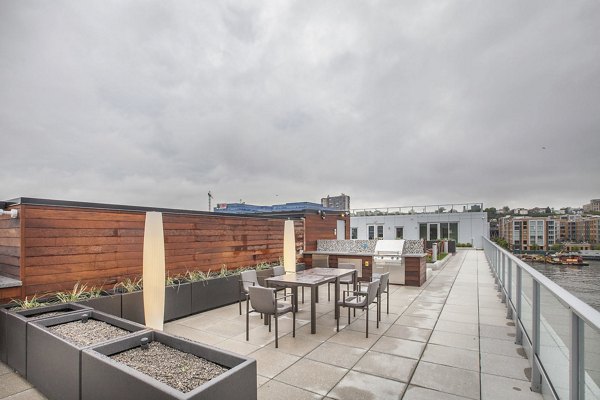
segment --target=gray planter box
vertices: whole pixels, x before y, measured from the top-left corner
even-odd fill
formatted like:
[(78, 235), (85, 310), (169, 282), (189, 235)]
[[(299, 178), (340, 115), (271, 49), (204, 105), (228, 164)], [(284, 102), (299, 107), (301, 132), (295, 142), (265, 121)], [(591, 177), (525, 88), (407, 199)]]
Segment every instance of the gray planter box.
[(39, 315), (45, 313), (60, 311), (74, 312), (82, 310), (90, 310), (89, 307), (74, 303), (62, 303), (38, 308), (18, 311), (14, 312), (10, 311), (6, 313), (6, 338), (7, 364), (26, 378), (26, 367), (27, 357), (26, 357), (28, 326), (31, 321), (39, 321), (49, 317), (34, 318)]
[(191, 305), (191, 312), (192, 314), (201, 312), (231, 304), (238, 302), (241, 296), (239, 282), (240, 278), (238, 274), (233, 276), (218, 278), (214, 278), (203, 281), (191, 282), (191, 290), (192, 300)]
[[(253, 400), (257, 399), (257, 376), (256, 361), (252, 359), (156, 331), (134, 334), (124, 339), (82, 350), (81, 363), (81, 399), (86, 400), (97, 400), (135, 398), (149, 400), (180, 399), (217, 399), (221, 400), (234, 399), (246, 399)], [(147, 337), (150, 341), (154, 340), (184, 352), (193, 354), (231, 369), (212, 380), (187, 393), (181, 392), (138, 371), (118, 362), (113, 361), (109, 356), (139, 346), (141, 337)]]
[(177, 284), (171, 286), (167, 286), (165, 289), (165, 306), (164, 321), (169, 321), (187, 316), (191, 314), (192, 302), (192, 285), (188, 282)]
[(3, 305), (0, 305), (0, 362), (7, 363), (6, 338), (6, 319), (7, 309), (14, 306), (13, 304), (7, 304)]
[(111, 293), (107, 292), (99, 297), (77, 302), (78, 303), (94, 309), (101, 312), (115, 316), (120, 318), (122, 315), (122, 297), (121, 293)]
[[(96, 311), (81, 311), (29, 323), (27, 338), (27, 380), (46, 396), (50, 399), (63, 400), (80, 400), (80, 372), (81, 350), (91, 346), (79, 346), (49, 332), (48, 327), (81, 320), (82, 315), (88, 314), (91, 319), (102, 321), (131, 332), (136, 332), (147, 329), (142, 325), (136, 324), (126, 320)], [(120, 337), (113, 340), (124, 339)]]
[(122, 305), (121, 312), (121, 317), (130, 321), (137, 322), (135, 323), (145, 324), (144, 308), (143, 299), (143, 291), (135, 291), (137, 292), (126, 293), (122, 293), (121, 298)]
[[(192, 302), (192, 289), (190, 283), (182, 283), (182, 284), (165, 287), (165, 300), (164, 321), (168, 321), (184, 317), (191, 314)], [(143, 291), (136, 291), (138, 292), (124, 293), (121, 296), (121, 317), (128, 320), (142, 324), (145, 324), (143, 297)]]

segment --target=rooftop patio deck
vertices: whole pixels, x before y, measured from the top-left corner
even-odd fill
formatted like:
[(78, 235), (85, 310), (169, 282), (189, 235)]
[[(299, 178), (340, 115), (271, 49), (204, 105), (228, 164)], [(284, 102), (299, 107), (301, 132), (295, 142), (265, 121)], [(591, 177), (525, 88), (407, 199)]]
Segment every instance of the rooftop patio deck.
[[(310, 334), (308, 302), (298, 313), (296, 339), (291, 336), (291, 315), (281, 317), (279, 349), (274, 348), (274, 333), (269, 333), (257, 314), (251, 316), (250, 342), (245, 341), (245, 315), (239, 315), (237, 304), (185, 318), (165, 325), (165, 331), (252, 357), (258, 361), (258, 399), (265, 399), (484, 399), (541, 399), (542, 395), (530, 391), (530, 366), (522, 347), (515, 345), (515, 327), (511, 320), (506, 319), (506, 306), (502, 304), (483, 251), (461, 250), (440, 270), (431, 273), (424, 287), (418, 288), (391, 285), (390, 290), (390, 315), (385, 315), (385, 301), (379, 330), (375, 325), (375, 312), (370, 313), (369, 338), (365, 338), (365, 319), (363, 314), (357, 315), (348, 327), (346, 310), (342, 310), (340, 332), (336, 333), (332, 302), (328, 302), (326, 290), (321, 290), (316, 334)], [(39, 399), (44, 398), (24, 380), (0, 363), (0, 399)]]

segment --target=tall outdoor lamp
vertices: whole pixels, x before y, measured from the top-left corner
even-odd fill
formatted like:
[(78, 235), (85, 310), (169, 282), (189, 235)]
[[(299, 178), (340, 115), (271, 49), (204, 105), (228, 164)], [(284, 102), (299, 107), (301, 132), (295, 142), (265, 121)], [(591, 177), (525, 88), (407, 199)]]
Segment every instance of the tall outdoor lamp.
[(296, 254), (295, 243), (294, 222), (291, 220), (286, 220), (284, 224), (284, 247), (283, 260), (284, 268), (286, 272), (296, 272)]
[(143, 251), (143, 294), (145, 325), (151, 328), (163, 331), (163, 326), (165, 295), (165, 252), (162, 213), (158, 212), (146, 212)]

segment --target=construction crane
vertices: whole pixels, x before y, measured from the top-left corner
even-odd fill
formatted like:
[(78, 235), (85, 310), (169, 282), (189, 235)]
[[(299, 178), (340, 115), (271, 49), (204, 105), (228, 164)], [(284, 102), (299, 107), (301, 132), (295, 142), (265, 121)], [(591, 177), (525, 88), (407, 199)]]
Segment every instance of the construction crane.
[(211, 202), (213, 197), (212, 193), (210, 192), (212, 191), (208, 191), (208, 211), (211, 212), (212, 210)]

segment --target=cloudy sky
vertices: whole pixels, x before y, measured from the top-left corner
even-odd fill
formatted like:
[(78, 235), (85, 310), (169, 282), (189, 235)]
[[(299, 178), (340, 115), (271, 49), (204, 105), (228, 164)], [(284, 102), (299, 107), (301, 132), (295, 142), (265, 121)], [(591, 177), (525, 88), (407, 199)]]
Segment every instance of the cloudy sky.
[(600, 5), (597, 1), (295, 1), (39, 1), (5, 0), (0, 1), (0, 144), (3, 150), (0, 174), (0, 199), (32, 197), (206, 210), (208, 190), (214, 194), (214, 202), (269, 204), (295, 201), (319, 201), (324, 195), (350, 194), (353, 208), (482, 201), (486, 207), (580, 206), (600, 194)]

